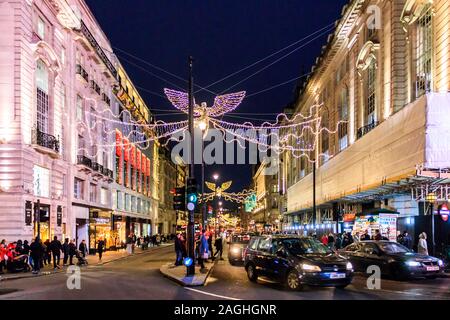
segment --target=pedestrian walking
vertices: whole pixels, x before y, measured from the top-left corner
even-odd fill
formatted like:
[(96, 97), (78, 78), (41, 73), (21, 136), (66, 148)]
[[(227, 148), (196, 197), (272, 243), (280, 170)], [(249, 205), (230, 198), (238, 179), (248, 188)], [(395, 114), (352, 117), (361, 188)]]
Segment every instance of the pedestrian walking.
[(198, 257), (199, 263), (201, 267), (201, 272), (205, 271), (206, 267), (205, 269), (204, 263), (203, 261), (208, 259), (208, 253), (209, 251), (207, 238), (206, 233), (205, 235), (206, 230), (202, 230), (202, 234), (200, 238), (199, 245), (199, 253)]
[(2, 241), (2, 243), (0, 243), (0, 274), (3, 274), (3, 268), (6, 268), (6, 256), (7, 252), (5, 244), (4, 245)]
[(174, 248), (175, 246), (176, 257), (175, 266), (177, 266), (182, 265), (183, 255), (183, 250), (182, 248), (183, 244), (181, 240), (181, 234), (178, 234), (176, 238), (175, 237), (175, 241)]
[(418, 253), (424, 255), (428, 255), (427, 240), (426, 242), (427, 236), (425, 232), (423, 232), (419, 235), (418, 248)]
[(69, 256), (69, 238), (65, 238), (64, 242), (62, 246), (62, 251), (64, 255), (63, 258), (63, 264), (64, 266), (67, 265), (68, 260)]
[(208, 235), (208, 239), (209, 253), (209, 257), (213, 258), (214, 255), (213, 254), (212, 238), (212, 235), (209, 231)]
[(70, 265), (74, 265), (73, 262), (73, 258), (76, 254), (76, 246), (75, 241), (74, 239), (70, 241), (69, 246), (69, 263)]
[(41, 260), (45, 251), (42, 242), (39, 238), (40, 237), (36, 237), (34, 242), (30, 245), (30, 251), (33, 263), (33, 274), (35, 274), (39, 273), (41, 266)]
[(409, 249), (411, 250), (412, 248), (412, 239), (410, 235), (409, 235), (407, 231), (404, 231), (402, 235), (402, 245), (403, 245)]
[(102, 257), (105, 245), (105, 243), (100, 237), (100, 241), (99, 239), (97, 246), (97, 250), (99, 257), (99, 261), (103, 260), (102, 259)]
[(44, 257), (44, 264), (46, 265), (50, 265), (51, 263), (51, 259), (52, 253), (50, 245), (50, 241), (48, 238), (44, 243), (46, 249)]
[(54, 269), (60, 269), (60, 255), (62, 250), (62, 246), (61, 242), (57, 239), (57, 236), (54, 236), (54, 238), (52, 242), (51, 242), (49, 246), (51, 253), (52, 251), (53, 259), (53, 265)]
[(83, 239), (79, 246), (79, 250), (81, 253), (84, 259), (86, 256), (87, 253), (88, 255), (88, 251), (86, 243), (84, 239)]
[(335, 245), (335, 239), (333, 234), (331, 233), (329, 233), (327, 241), (328, 241), (328, 246), (330, 249), (334, 249)]
[(367, 241), (371, 240), (370, 237), (368, 230), (366, 229), (364, 233), (360, 238), (360, 241)]
[(215, 252), (214, 258), (218, 253), (219, 255), (219, 259), (222, 260), (223, 260), (222, 256), (223, 252), (223, 239), (221, 237), (217, 237), (215, 240), (215, 241), (214, 245), (216, 249), (216, 254)]

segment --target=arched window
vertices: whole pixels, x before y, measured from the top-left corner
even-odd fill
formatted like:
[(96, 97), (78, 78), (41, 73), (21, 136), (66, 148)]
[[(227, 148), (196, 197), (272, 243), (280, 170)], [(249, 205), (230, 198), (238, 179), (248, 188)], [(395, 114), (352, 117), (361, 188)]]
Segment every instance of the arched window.
[(341, 90), (339, 94), (339, 106), (338, 104), (339, 120), (340, 122), (338, 130), (339, 142), (339, 150), (342, 151), (348, 147), (348, 114), (348, 88), (344, 86)]
[(38, 130), (43, 133), (49, 133), (49, 77), (48, 68), (42, 60), (38, 60), (36, 67), (36, 75), (35, 73), (36, 81), (36, 105), (37, 117), (36, 121)]
[(365, 121), (366, 125), (375, 124), (376, 120), (376, 68), (375, 61), (372, 60), (367, 70), (366, 79), (366, 92), (365, 115)]

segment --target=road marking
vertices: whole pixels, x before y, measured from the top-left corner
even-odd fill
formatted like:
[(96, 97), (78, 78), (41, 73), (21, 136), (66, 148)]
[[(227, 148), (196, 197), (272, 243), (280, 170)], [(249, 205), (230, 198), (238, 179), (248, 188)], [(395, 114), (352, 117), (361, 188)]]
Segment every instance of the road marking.
[(241, 299), (225, 296), (215, 294), (207, 292), (206, 292), (199, 290), (187, 287), (184, 288), (187, 290), (188, 290), (203, 294), (207, 295), (224, 299), (231, 300), (241, 300)]

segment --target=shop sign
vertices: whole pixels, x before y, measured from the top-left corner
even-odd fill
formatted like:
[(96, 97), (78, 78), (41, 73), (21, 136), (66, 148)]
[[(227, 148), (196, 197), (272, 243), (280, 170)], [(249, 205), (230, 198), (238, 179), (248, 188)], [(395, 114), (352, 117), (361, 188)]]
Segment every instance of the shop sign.
[(99, 225), (106, 224), (110, 224), (110, 219), (108, 218), (95, 218), (93, 219), (95, 224), (101, 224)]
[(354, 222), (356, 217), (356, 214), (354, 213), (345, 213), (343, 216), (343, 221), (346, 222)]
[(26, 201), (25, 210), (25, 223), (28, 227), (29, 226), (32, 224), (32, 202), (30, 201)]
[(389, 241), (396, 241), (397, 235), (397, 214), (381, 214), (379, 215), (379, 219), (380, 229), (381, 235), (389, 239)]
[(57, 225), (59, 228), (62, 224), (62, 206), (57, 206)]
[(442, 220), (446, 222), (447, 220), (448, 222), (450, 211), (447, 205), (448, 204), (443, 204), (440, 209), (439, 212), (439, 213), (441, 216)]

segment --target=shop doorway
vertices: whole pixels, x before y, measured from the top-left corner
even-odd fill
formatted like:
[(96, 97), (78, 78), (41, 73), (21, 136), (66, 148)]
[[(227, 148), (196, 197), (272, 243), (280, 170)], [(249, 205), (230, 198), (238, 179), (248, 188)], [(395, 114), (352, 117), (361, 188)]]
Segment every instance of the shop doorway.
[[(41, 240), (44, 242), (48, 239), (51, 239), (50, 220), (50, 206), (48, 205), (44, 205), (40, 204), (39, 207), (39, 213), (36, 217), (40, 220), (38, 222), (37, 218), (35, 221), (34, 228), (34, 238), (38, 236), (39, 235)], [(37, 204), (35, 204), (36, 208)]]
[(88, 220), (84, 219), (78, 219), (77, 217), (76, 222), (76, 241), (77, 249), (82, 240), (87, 240), (89, 236), (88, 231), (89, 233), (89, 225)]

